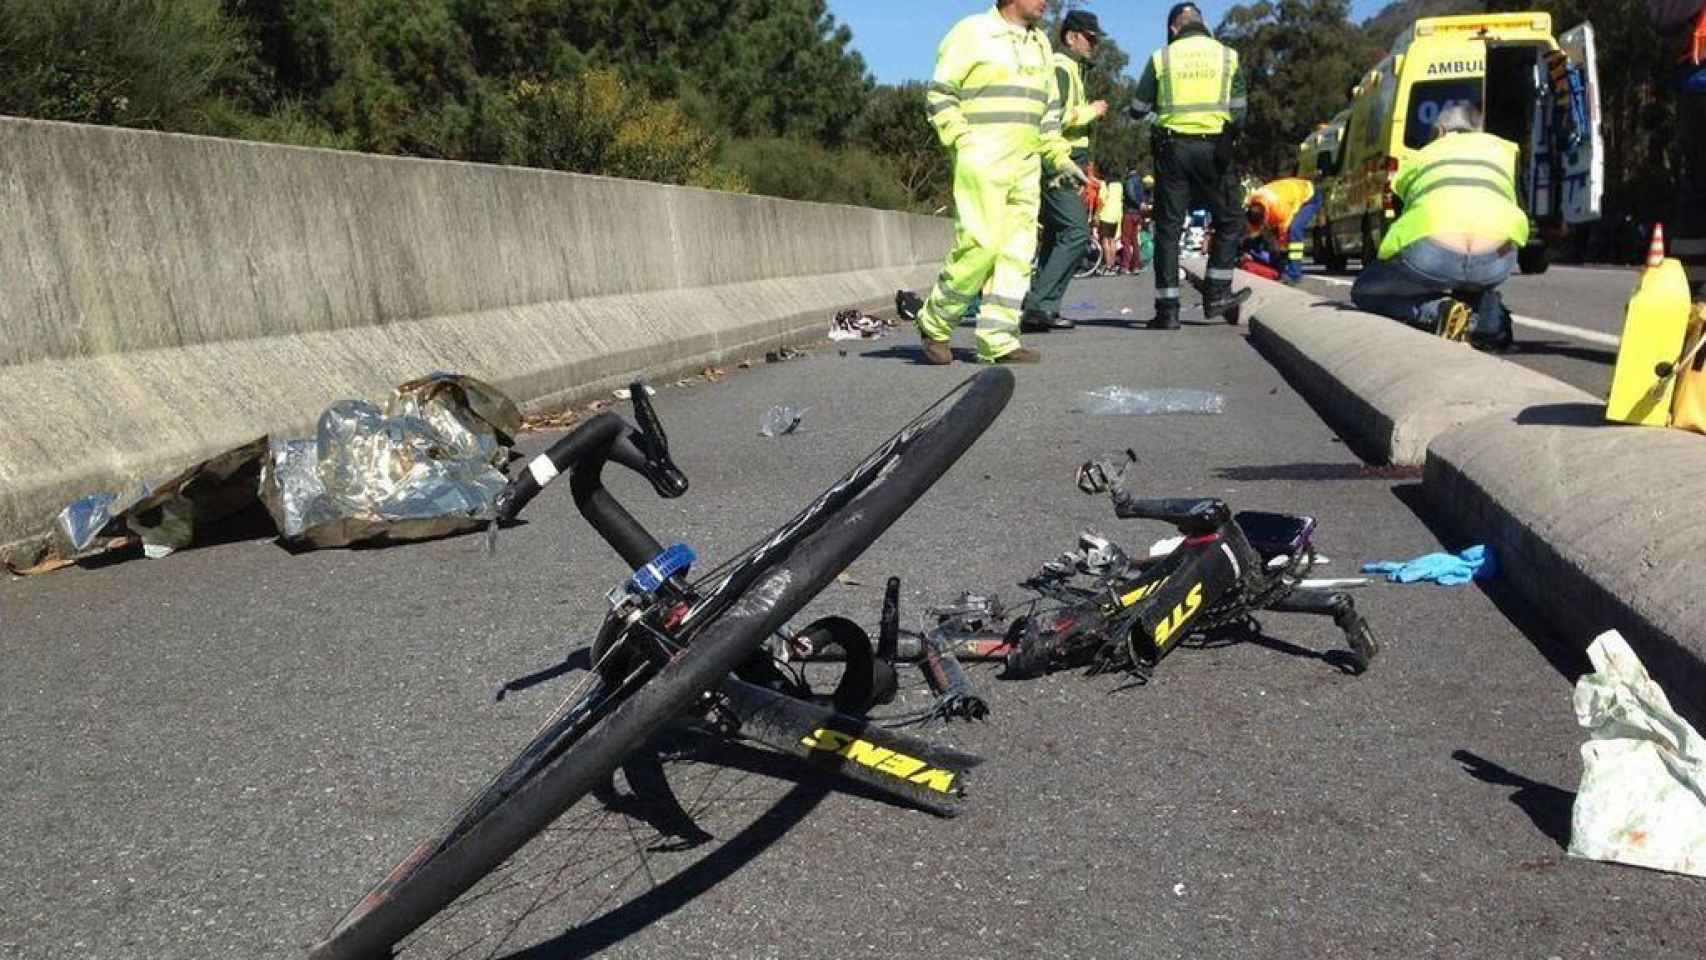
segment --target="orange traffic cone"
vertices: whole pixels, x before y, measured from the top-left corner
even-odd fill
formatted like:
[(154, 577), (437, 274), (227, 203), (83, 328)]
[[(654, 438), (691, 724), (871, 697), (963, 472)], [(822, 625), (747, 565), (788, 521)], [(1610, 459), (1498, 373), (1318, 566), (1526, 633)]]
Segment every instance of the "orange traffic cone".
[(1650, 242), (1646, 263), (1646, 268), (1650, 270), (1659, 268), (1665, 258), (1666, 252), (1664, 231), (1662, 223), (1655, 223)]

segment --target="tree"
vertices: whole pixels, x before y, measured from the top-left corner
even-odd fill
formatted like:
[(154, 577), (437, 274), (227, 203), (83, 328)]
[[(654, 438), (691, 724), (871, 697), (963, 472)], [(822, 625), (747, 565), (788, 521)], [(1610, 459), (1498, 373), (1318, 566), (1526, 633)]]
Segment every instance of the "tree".
[(928, 119), (924, 83), (913, 82), (897, 86), (883, 85), (874, 89), (854, 130), (853, 140), (886, 161), (916, 209), (935, 210), (950, 202), (952, 173), (949, 159)]
[(1349, 21), (1349, 0), (1262, 0), (1253, 4), (1236, 6), (1229, 10), (1216, 33), (1221, 41), (1236, 49), (1249, 87), (1249, 113), (1243, 128), (1243, 156), (1250, 171), (1265, 179), (1287, 174), (1294, 166), (1299, 142), (1319, 123), (1327, 121), (1347, 104), (1346, 92), (1385, 52)]
[(196, 129), (203, 113), (223, 96), (244, 101), (259, 92), (253, 76), (254, 58), (240, 23), (226, 16), (217, 0), (0, 0), (0, 113), (66, 121), (171, 129)]

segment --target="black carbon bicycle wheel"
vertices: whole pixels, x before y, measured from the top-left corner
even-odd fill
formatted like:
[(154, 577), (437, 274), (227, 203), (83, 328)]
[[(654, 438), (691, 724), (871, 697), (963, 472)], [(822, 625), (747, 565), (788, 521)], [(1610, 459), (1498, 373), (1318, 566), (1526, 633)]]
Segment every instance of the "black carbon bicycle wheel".
[[(688, 711), (867, 548), (955, 463), (1005, 407), (1014, 386), (1011, 371), (997, 368), (978, 373), (953, 406), (899, 436), (865, 488), (757, 577), (734, 604), (704, 627), (691, 644), (659, 668), (639, 667), (624, 679), (593, 678), (591, 693), (566, 701), (514, 761), (467, 804), (445, 830), (421, 843), (360, 901), (309, 954), (311, 960), (368, 960), (390, 956), (390, 948), (499, 866), (599, 784), (668, 721)], [(572, 743), (558, 742), (572, 732)]]

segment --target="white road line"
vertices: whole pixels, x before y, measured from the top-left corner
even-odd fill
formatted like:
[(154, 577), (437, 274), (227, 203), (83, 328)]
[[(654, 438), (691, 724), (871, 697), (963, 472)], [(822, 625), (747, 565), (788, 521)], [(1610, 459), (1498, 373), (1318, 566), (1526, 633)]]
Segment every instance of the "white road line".
[[(1593, 344), (1614, 348), (1619, 346), (1620, 338), (1612, 334), (1527, 316), (1512, 314), (1512, 320), (1517, 324), (1556, 334), (1570, 337)], [(1351, 286), (1354, 281), (1338, 277), (1316, 275), (1314, 279), (1338, 286)]]
[(1571, 337), (1591, 343), (1616, 349), (1620, 343), (1620, 338), (1615, 335), (1546, 320), (1513, 314), (1512, 319), (1516, 324), (1531, 327), (1549, 332)]

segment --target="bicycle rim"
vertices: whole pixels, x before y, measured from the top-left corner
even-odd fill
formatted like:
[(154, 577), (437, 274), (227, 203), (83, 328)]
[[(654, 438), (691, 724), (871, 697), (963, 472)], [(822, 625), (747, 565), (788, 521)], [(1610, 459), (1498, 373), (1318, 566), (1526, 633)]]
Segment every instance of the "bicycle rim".
[(876, 464), (869, 481), (741, 590), (740, 597), (700, 627), (696, 639), (636, 687), (608, 698), (590, 724), (572, 731), (572, 742), (541, 745), (585, 704), (570, 697), (504, 771), (463, 807), (449, 829), (421, 843), (355, 906), (310, 954), (311, 960), (360, 960), (388, 956), (391, 947), (451, 903), (612, 774), (626, 757), (673, 718), (706, 705), (706, 694), (868, 547), (972, 445), (1005, 406), (1013, 388), (1012, 372), (997, 368), (977, 374), (951, 409), (884, 446), (891, 451)]

